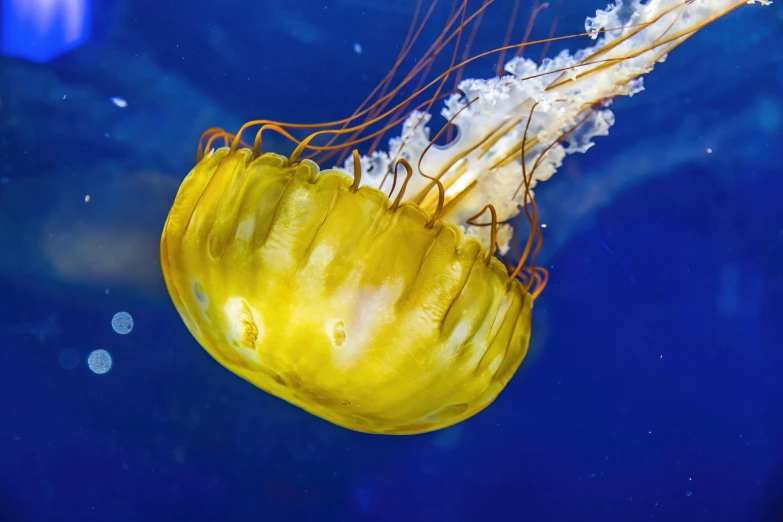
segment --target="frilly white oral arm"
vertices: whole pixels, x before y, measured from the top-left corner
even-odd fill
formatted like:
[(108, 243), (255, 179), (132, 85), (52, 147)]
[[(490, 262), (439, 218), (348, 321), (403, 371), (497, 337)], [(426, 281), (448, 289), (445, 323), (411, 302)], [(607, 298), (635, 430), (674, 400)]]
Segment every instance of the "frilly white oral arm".
[[(751, 0), (631, 0), (614, 4), (586, 19), (585, 29), (597, 43), (572, 55), (566, 50), (540, 64), (518, 56), (505, 65), (508, 75), (489, 79), (465, 79), (458, 85), (461, 93), (448, 97), (440, 114), (458, 128), (457, 138), (445, 146), (430, 146), (429, 113), (413, 111), (404, 123), (401, 136), (389, 140), (388, 152), (378, 151), (361, 158), (364, 184), (387, 190), (391, 189), (391, 176), (386, 176), (397, 159), (404, 158), (417, 170), (421, 158), (421, 172), (431, 177), (438, 176), (445, 188), (446, 209), (441, 218), (461, 227), (468, 234), (476, 235), (489, 247), (490, 228), (467, 225), (465, 221), (491, 203), (496, 209), (499, 222), (508, 220), (520, 213), (524, 200), (522, 155), (531, 187), (550, 178), (561, 165), (566, 155), (586, 151), (592, 146), (594, 137), (607, 135), (615, 117), (607, 107), (614, 96), (637, 94), (644, 89), (641, 75), (651, 71), (656, 63), (663, 62), (669, 52), (701, 28)], [(434, 209), (438, 194), (427, 178), (414, 174), (408, 185), (403, 200), (418, 201), (425, 208)], [(513, 231), (509, 223), (498, 229), (498, 241), (502, 255), (508, 251)], [(342, 169), (353, 173), (353, 159), (349, 157)], [(763, 5), (769, 5), (768, 0), (757, 0)], [(395, 194), (403, 184), (396, 183)]]

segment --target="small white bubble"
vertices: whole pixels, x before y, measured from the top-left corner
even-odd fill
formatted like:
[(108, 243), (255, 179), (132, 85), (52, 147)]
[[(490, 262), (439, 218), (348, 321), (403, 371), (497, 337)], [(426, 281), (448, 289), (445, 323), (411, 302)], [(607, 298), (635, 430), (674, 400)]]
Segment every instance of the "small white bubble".
[(125, 312), (117, 312), (113, 317), (111, 323), (113, 330), (117, 333), (123, 335), (130, 333), (132, 330), (134, 325), (132, 317), (129, 313)]
[(354, 51), (357, 55), (361, 55), (363, 51), (361, 44), (357, 42), (356, 41), (353, 45), (353, 49)]
[(61, 351), (59, 355), (59, 362), (62, 368), (69, 370), (75, 369), (77, 365), (78, 366), (80, 358), (80, 354), (77, 350), (70, 348), (66, 348)]
[(111, 100), (114, 105), (120, 108), (124, 108), (127, 107), (127, 102), (125, 99), (118, 97), (112, 97)]
[(87, 361), (90, 370), (97, 374), (105, 374), (112, 368), (112, 359), (110, 354), (106, 350), (98, 349), (100, 350), (95, 350), (89, 354)]
[(692, 496), (692, 491), (688, 490), (687, 492), (686, 490), (686, 497), (688, 497)]
[(712, 148), (707, 148), (706, 151), (709, 155), (710, 154), (713, 152)]

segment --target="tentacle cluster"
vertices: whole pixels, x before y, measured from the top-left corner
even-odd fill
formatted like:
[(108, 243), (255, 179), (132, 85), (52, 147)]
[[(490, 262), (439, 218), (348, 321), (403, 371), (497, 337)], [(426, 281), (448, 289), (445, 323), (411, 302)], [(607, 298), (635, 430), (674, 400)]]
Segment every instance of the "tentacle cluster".
[[(466, 233), (481, 236), (490, 257), (500, 252), (512, 280), (519, 278), (534, 297), (540, 294), (548, 279), (547, 270), (534, 264), (543, 239), (532, 188), (553, 174), (567, 153), (587, 151), (593, 137), (606, 134), (614, 119), (606, 106), (614, 96), (635, 94), (643, 88), (638, 78), (699, 29), (743, 4), (746, 0), (627, 0), (625, 6), (620, 2), (587, 19), (585, 33), (553, 38), (558, 15), (554, 15), (547, 39), (529, 41), (534, 22), (550, 4), (535, 2), (521, 43), (511, 43), (521, 0), (515, 0), (502, 46), (489, 51), (470, 54), (483, 15), (496, 0), (485, 0), (470, 13), (467, 0), (454, 1), (446, 22), (437, 38), (395, 85), (395, 77), (433, 14), (438, 0), (430, 0), (428, 10), (423, 8), (425, 0), (417, 0), (414, 16), (398, 57), (386, 76), (348, 118), (316, 124), (294, 124), (268, 120), (248, 121), (235, 135), (217, 127), (207, 130), (198, 145), (197, 160), (201, 160), (220, 141), (234, 153), (241, 147), (251, 149), (253, 157), (262, 155), (264, 131), (274, 132), (297, 144), (290, 160), (311, 159), (322, 165), (333, 158), (354, 174), (354, 191), (362, 181), (383, 191), (389, 182), (390, 209), (396, 209), (403, 200), (416, 203), (432, 217), (426, 225), (431, 228), (438, 219), (461, 226)], [(598, 43), (573, 55), (563, 51), (554, 59), (543, 60), (551, 42), (580, 36), (599, 37)], [(496, 78), (485, 80), (461, 80), (465, 66), (476, 60), (498, 54)], [(448, 120), (430, 140), (428, 124), (434, 103), (446, 98), (443, 114)], [(391, 139), (388, 153), (376, 151), (381, 140), (390, 130), (403, 125), (401, 137)], [(521, 55), (533, 43), (544, 46), (537, 64)], [(445, 53), (449, 63), (439, 75), (430, 76), (437, 59)], [(527, 238), (511, 237), (520, 229), (511, 223), (527, 221)], [(259, 127), (251, 145), (241, 139), (249, 127)], [(414, 85), (413, 94), (394, 103), (404, 88)], [(398, 190), (397, 178), (400, 165), (406, 170), (406, 178)], [(492, 220), (480, 224), (476, 219), (489, 210)], [(366, 155), (359, 154), (356, 147), (369, 145)], [(516, 54), (509, 63), (504, 63), (507, 51)], [(445, 137), (448, 147), (435, 147)], [(461, 133), (452, 143), (454, 128)], [(412, 178), (414, 164), (420, 178)], [(490, 226), (488, 237), (481, 230)]]

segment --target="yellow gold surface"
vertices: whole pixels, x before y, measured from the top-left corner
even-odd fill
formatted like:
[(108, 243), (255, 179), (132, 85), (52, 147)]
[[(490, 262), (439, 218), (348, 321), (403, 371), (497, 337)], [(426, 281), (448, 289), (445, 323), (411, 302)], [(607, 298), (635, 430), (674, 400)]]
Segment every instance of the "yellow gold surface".
[(439, 221), (427, 229), (428, 216), (414, 203), (402, 203), (394, 212), (386, 195), (370, 187), (351, 190), (352, 179), (338, 171), (320, 171), (309, 159), (289, 167), (285, 157), (267, 153), (251, 162), (251, 151), (221, 149), (203, 159), (183, 181), (161, 237), (161, 263), (168, 290), (177, 309), (194, 338), (224, 367), (264, 390), (342, 427), (369, 433), (409, 434), (437, 430), (464, 420), (490, 404), (514, 374), (525, 355), (529, 344), (532, 299), (516, 280), (509, 284), (506, 268), (495, 257), (486, 265), (487, 252), (476, 238), (465, 238), (457, 228)]

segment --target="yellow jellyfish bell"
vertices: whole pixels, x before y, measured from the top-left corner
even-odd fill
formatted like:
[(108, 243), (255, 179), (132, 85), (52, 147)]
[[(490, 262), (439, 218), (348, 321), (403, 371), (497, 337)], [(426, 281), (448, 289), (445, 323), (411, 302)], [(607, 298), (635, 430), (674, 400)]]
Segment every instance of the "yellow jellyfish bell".
[[(474, 58), (456, 64), (456, 51), (446, 71), (394, 107), (389, 101), (417, 76), (426, 79), (435, 57), (471, 24), (477, 24), (491, 0), (468, 16), (466, 0), (451, 15), (441, 35), (394, 90), (390, 88), (395, 71), (419, 34), (411, 30), (392, 71), (350, 118), (324, 124), (298, 125), (261, 120), (248, 123), (235, 135), (211, 128), (194, 168), (182, 182), (161, 237), (161, 265), (170, 296), (191, 334), (223, 366), (258, 387), (334, 424), (367, 433), (414, 434), (447, 427), (478, 413), (496, 398), (525, 358), (531, 334), (531, 311), (549, 275), (534, 262), (542, 240), (532, 188), (552, 175), (566, 154), (588, 150), (593, 137), (606, 134), (614, 119), (605, 101), (642, 90), (637, 78), (698, 29), (742, 4), (734, 0), (631, 0), (630, 8), (599, 11), (586, 24), (590, 36), (603, 35), (592, 48), (538, 64), (517, 56), (505, 66), (507, 75), (489, 80), (457, 80), (443, 112), (450, 123), (429, 140), (428, 109), (440, 98), (446, 81)], [(275, 131), (298, 144), (290, 158), (262, 151), (262, 132)], [(339, 152), (346, 166), (325, 170), (303, 155), (308, 152), (326, 161)], [(381, 136), (402, 123), (403, 135), (390, 141), (389, 153), (376, 150)], [(254, 125), (261, 126), (251, 147), (241, 140), (242, 132)], [(456, 127), (460, 132), (447, 146), (433, 143)], [(436, 92), (411, 111), (413, 100), (434, 86)], [(300, 140), (291, 134), (303, 129), (321, 129)], [(518, 216), (528, 223), (523, 238), (513, 220)], [(368, 154), (361, 158), (354, 146), (370, 142)], [(534, 41), (498, 49), (523, 48)], [(326, 144), (312, 144), (331, 135)], [(226, 146), (212, 148), (222, 138)]]
[(251, 151), (221, 149), (203, 159), (183, 183), (165, 226), (161, 257), (166, 281), (175, 304), (193, 335), (219, 363), (258, 387), (338, 425), (361, 431), (379, 433), (416, 433), (449, 426), (478, 412), (496, 397), (521, 363), (528, 346), (533, 297), (476, 238), (465, 237), (459, 229), (434, 218), (415, 203), (392, 201), (385, 194), (336, 171), (322, 171), (310, 160), (296, 162), (270, 152), (254, 158)]

